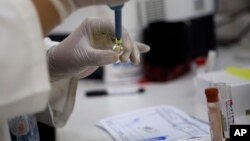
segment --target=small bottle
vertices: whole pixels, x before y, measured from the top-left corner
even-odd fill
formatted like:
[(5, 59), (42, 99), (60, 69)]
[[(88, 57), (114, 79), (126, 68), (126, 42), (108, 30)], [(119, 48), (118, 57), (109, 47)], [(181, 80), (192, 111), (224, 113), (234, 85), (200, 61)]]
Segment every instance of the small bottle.
[(205, 92), (207, 100), (208, 113), (210, 126), (211, 141), (223, 141), (223, 133), (221, 117), (221, 112), (219, 104), (219, 98), (218, 93), (219, 93), (217, 88), (209, 88), (205, 89)]

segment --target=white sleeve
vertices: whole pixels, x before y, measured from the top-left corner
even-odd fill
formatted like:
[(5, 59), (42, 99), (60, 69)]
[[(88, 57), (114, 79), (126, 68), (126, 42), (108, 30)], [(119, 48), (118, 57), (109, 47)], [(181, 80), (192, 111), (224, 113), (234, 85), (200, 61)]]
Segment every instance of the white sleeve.
[(48, 102), (49, 96), (50, 86), (47, 66), (46, 61), (46, 51), (44, 46), (40, 24), (35, 8), (31, 1), (32, 0), (0, 0), (0, 122), (17, 116), (23, 114), (32, 114), (44, 110)]
[(0, 140), (3, 141), (11, 141), (10, 136), (8, 125), (7, 120), (6, 122), (2, 122), (2, 124), (0, 121)]
[[(48, 106), (47, 106), (46, 110), (36, 115), (38, 121), (42, 122), (48, 125), (56, 127), (61, 127), (65, 125), (73, 110), (75, 102), (75, 98), (77, 86), (77, 80), (73, 79), (65, 79), (63, 80), (57, 81), (52, 83), (52, 88), (51, 95)], [(45, 40), (45, 44), (49, 47), (57, 45), (59, 43), (51, 41), (48, 37)]]

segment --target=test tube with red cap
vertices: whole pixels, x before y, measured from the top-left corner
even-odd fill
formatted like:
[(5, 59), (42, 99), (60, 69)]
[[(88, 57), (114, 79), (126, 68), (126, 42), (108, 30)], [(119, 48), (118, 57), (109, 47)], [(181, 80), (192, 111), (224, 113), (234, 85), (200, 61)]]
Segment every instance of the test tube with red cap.
[(208, 114), (210, 126), (211, 141), (223, 141), (223, 133), (221, 117), (221, 112), (219, 104), (219, 96), (218, 94), (219, 92), (217, 88), (207, 88), (206, 90), (205, 88), (205, 93), (207, 100)]

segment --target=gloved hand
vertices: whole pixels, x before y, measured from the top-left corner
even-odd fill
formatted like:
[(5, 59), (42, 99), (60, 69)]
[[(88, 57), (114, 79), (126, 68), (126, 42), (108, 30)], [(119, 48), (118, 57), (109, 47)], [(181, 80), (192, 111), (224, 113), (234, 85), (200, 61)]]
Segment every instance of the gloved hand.
[(47, 51), (47, 56), (49, 65), (49, 69), (51, 77), (51, 81), (53, 81), (64, 78), (72, 78), (79, 79), (87, 76), (94, 72), (98, 67), (113, 63), (119, 60), (123, 62), (128, 60), (137, 65), (140, 61), (140, 53), (144, 53), (150, 50), (149, 46), (141, 43), (137, 43), (132, 40), (127, 31), (123, 27), (123, 32), (122, 37), (123, 43), (122, 45), (124, 49), (123, 54), (119, 55), (112, 50), (114, 44), (115, 36), (115, 29), (114, 24), (111, 19), (103, 18), (87, 18), (80, 26), (63, 41), (58, 45), (53, 47)]
[(65, 17), (66, 17), (71, 13), (79, 8), (92, 5), (100, 5), (105, 4), (111, 6), (121, 5), (122, 4), (128, 1), (129, 0), (50, 0), (52, 4), (56, 7), (57, 11), (58, 11), (62, 21)]

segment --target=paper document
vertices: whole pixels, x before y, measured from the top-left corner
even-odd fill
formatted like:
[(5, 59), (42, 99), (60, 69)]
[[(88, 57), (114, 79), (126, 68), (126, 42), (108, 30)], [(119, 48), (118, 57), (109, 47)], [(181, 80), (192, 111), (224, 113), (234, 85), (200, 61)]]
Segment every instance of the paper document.
[(199, 137), (207, 137), (210, 135), (209, 128), (208, 124), (205, 123), (193, 118), (180, 110), (176, 108), (168, 106), (158, 106), (156, 107), (148, 108), (116, 116), (104, 119), (98, 122), (97, 125), (102, 128), (106, 130), (115, 140), (120, 141), (180, 141), (180, 139), (187, 139)]

